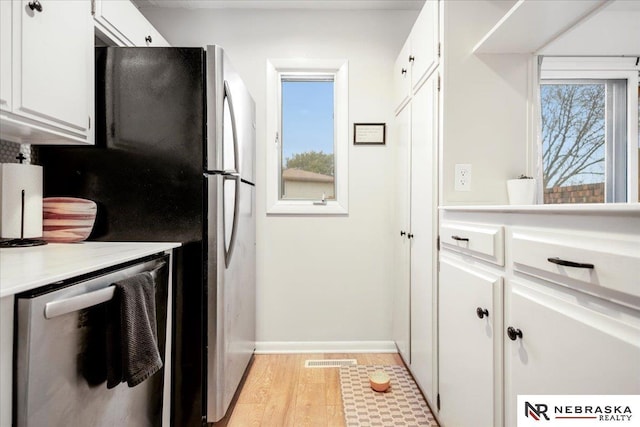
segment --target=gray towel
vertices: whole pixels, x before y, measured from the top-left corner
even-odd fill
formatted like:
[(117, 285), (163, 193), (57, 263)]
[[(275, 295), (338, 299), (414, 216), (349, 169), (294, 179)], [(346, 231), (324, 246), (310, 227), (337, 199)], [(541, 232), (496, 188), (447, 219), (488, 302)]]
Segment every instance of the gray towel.
[(107, 329), (107, 388), (113, 388), (125, 380), (130, 388), (142, 382), (162, 368), (163, 364), (158, 350), (155, 301), (155, 282), (152, 275), (147, 272), (136, 275), (113, 284), (115, 288), (114, 297), (110, 304), (109, 325)]

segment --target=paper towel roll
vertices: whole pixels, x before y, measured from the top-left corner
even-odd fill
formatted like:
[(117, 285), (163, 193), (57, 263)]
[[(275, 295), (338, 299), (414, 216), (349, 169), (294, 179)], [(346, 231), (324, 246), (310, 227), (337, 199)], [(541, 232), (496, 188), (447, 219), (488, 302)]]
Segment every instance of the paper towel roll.
[(24, 231), (24, 238), (37, 238), (42, 236), (43, 232), (42, 220), (43, 216), (42, 202), (43, 194), (43, 174), (41, 166), (12, 163), (0, 164), (0, 238), (21, 238), (22, 190), (25, 190)]

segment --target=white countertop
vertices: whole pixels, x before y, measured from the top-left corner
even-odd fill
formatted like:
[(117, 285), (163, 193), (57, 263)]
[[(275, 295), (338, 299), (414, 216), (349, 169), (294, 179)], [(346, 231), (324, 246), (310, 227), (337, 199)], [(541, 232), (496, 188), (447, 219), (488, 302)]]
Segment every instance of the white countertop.
[(528, 205), (454, 205), (440, 206), (439, 210), (462, 212), (492, 212), (515, 213), (542, 214), (573, 214), (582, 215), (586, 214), (593, 215), (640, 216), (640, 203), (607, 203), (605, 204), (550, 204)]
[(122, 242), (83, 242), (68, 244), (51, 243), (43, 246), (24, 248), (0, 248), (0, 298), (14, 294), (118, 264), (178, 247), (181, 243), (167, 242), (156, 243)]

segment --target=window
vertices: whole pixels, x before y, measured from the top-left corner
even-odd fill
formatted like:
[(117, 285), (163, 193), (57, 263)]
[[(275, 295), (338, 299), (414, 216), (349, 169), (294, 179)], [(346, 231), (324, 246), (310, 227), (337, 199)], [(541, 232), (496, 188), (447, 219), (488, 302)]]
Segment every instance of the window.
[(347, 91), (348, 74), (346, 61), (318, 60), (270, 60), (267, 65), (268, 75), (267, 103), (267, 213), (272, 214), (348, 214), (347, 190), (348, 186), (348, 141)]
[(333, 75), (308, 76), (304, 75), (283, 75), (281, 79), (281, 116), (280, 191), (280, 199), (297, 200), (335, 200), (334, 114), (334, 82)]
[(638, 72), (624, 69), (630, 65), (617, 63), (620, 59), (609, 58), (600, 62), (591, 58), (544, 58), (541, 71), (540, 90), (540, 166), (544, 204), (569, 203), (603, 203), (637, 201), (638, 186), (637, 177), (638, 164), (636, 143), (638, 100), (634, 93), (638, 83)]
[(626, 182), (627, 169), (626, 80), (565, 80), (561, 81), (543, 80), (540, 88), (542, 120), (542, 152), (544, 195), (544, 204), (565, 203), (588, 203), (625, 202), (627, 193)]

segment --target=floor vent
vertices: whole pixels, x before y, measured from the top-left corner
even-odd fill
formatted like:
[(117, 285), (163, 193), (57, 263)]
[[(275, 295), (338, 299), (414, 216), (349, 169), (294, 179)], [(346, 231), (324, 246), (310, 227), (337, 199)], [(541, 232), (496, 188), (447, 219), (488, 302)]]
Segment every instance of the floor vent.
[(321, 360), (305, 360), (305, 368), (334, 368), (344, 366), (350, 366), (357, 365), (357, 359), (325, 359)]

